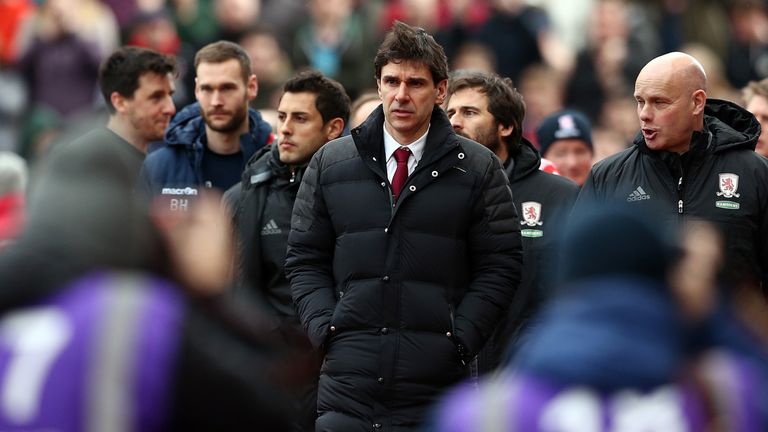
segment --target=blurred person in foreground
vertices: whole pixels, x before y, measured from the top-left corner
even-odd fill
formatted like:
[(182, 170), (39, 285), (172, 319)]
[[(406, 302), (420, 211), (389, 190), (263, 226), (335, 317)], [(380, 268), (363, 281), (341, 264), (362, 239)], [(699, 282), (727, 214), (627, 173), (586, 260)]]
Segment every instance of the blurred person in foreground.
[(25, 220), (26, 194), (28, 170), (26, 161), (16, 153), (4, 151), (0, 151), (0, 252), (20, 234)]
[(742, 94), (744, 99), (745, 107), (748, 111), (754, 115), (760, 124), (761, 131), (756, 146), (755, 151), (764, 156), (768, 156), (768, 78), (758, 81), (750, 81), (748, 85), (742, 89)]
[[(632, 430), (757, 432), (768, 426), (768, 371), (765, 352), (739, 349), (738, 344), (752, 336), (743, 328), (730, 332), (727, 340), (718, 340), (706, 330), (702, 325), (714, 317), (717, 308), (716, 275), (723, 255), (717, 232), (708, 225), (692, 225), (681, 246), (676, 234), (653, 224), (654, 214), (625, 205), (611, 206), (597, 205), (574, 214), (561, 242), (558, 296), (537, 315), (537, 324), (511, 364), (497, 376), (477, 386), (463, 385), (448, 395), (437, 408), (432, 430), (446, 432), (498, 430), (530, 432), (560, 430), (598, 431)], [(735, 329), (732, 320), (717, 319), (718, 327)]]
[(255, 313), (244, 317), (222, 299), (230, 270), (232, 249), (228, 219), (220, 205), (220, 197), (201, 196), (189, 213), (171, 213), (163, 208), (147, 213), (144, 203), (132, 193), (136, 175), (118, 153), (97, 147), (93, 152), (63, 152), (47, 160), (31, 192), (27, 224), (21, 236), (0, 255), (0, 354), (1, 390), (5, 401), (0, 408), (0, 430), (95, 430), (154, 431), (167, 430), (286, 430), (292, 413), (282, 388), (293, 369), (292, 357), (264, 329), (273, 327), (268, 316)]
[(148, 155), (141, 170), (137, 187), (145, 197), (162, 197), (168, 208), (177, 211), (186, 211), (196, 196), (200, 195), (204, 190), (213, 188), (222, 193), (238, 182), (247, 161), (261, 148), (272, 143), (274, 138), (271, 127), (255, 110), (249, 108), (249, 102), (256, 96), (258, 89), (257, 76), (252, 73), (251, 60), (242, 47), (231, 42), (219, 41), (205, 46), (195, 54), (195, 94), (197, 101), (181, 110), (173, 119), (165, 136), (164, 146)]
[(175, 88), (174, 82), (176, 70), (175, 60), (150, 49), (129, 46), (117, 49), (102, 63), (99, 73), (99, 85), (109, 113), (109, 118), (106, 126), (95, 129), (69, 144), (64, 144), (63, 150), (88, 153), (101, 151), (114, 152), (133, 173), (133, 178), (137, 179), (150, 143), (161, 140), (175, 111), (175, 106), (172, 99)]
[(555, 243), (557, 229), (562, 229), (578, 194), (579, 186), (566, 178), (540, 171), (541, 156), (531, 143), (522, 136), (522, 127), (525, 114), (525, 105), (522, 97), (513, 86), (510, 78), (503, 79), (495, 74), (472, 71), (455, 71), (449, 80), (445, 108), (455, 133), (473, 140), (492, 150), (501, 161), (509, 180), (518, 213), (522, 215), (520, 223), (523, 248), (523, 276), (510, 311), (478, 357), (478, 366), (480, 374), (497, 368), (503, 354), (526, 320), (550, 294), (554, 262), (548, 258)]
[(768, 199), (768, 161), (754, 152), (761, 126), (751, 113), (731, 102), (707, 98), (707, 79), (701, 64), (694, 58), (684, 53), (674, 52), (656, 58), (648, 63), (639, 74), (635, 86), (635, 95), (641, 127), (633, 146), (596, 164), (590, 173), (580, 193), (575, 208), (601, 203), (626, 203), (636, 209), (655, 207), (663, 209), (654, 222), (658, 224), (679, 223), (699, 219), (711, 221), (724, 235), (726, 251), (725, 279), (728, 286), (737, 291), (742, 289), (768, 292)]
[(314, 346), (325, 353), (319, 384), (317, 431), (412, 431), (421, 427), (426, 411), (444, 389), (470, 374), (467, 366), (489, 338), (510, 305), (521, 276), (520, 226), (507, 178), (498, 159), (486, 148), (455, 133), (440, 105), (446, 96), (448, 69), (444, 51), (426, 31), (397, 22), (380, 47), (374, 61), (378, 91), (383, 103), (352, 134), (328, 143), (314, 155), (304, 175), (294, 206), (285, 267), (300, 320)]
[(581, 112), (569, 109), (564, 109), (551, 114), (544, 118), (536, 130), (536, 135), (541, 155), (549, 160), (554, 164), (561, 175), (572, 180), (580, 186), (584, 184), (591, 168), (594, 151), (593, 146), (591, 125), (587, 117)]
[[(306, 71), (297, 74), (285, 83), (278, 107), (278, 144), (263, 148), (253, 156), (246, 166), (242, 181), (225, 193), (224, 199), (232, 211), (238, 242), (238, 277), (247, 296), (251, 296), (266, 304), (276, 318), (301, 331), (284, 268), (291, 216), (298, 189), (310, 159), (325, 143), (340, 136), (344, 130), (349, 114), (350, 101), (342, 85), (316, 71)], [(301, 395), (302, 411), (296, 422), (298, 430), (313, 430), (317, 411), (317, 385), (316, 380)], [(315, 351), (306, 354), (316, 357)]]

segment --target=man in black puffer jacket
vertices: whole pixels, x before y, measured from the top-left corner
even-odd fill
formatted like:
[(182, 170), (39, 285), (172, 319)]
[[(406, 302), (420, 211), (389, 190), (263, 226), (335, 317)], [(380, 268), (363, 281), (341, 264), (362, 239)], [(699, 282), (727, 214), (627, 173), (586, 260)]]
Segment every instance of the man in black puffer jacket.
[(518, 212), (522, 215), (520, 223), (524, 255), (524, 269), (521, 283), (509, 314), (478, 357), (478, 368), (480, 373), (489, 372), (498, 366), (503, 354), (513, 343), (522, 327), (550, 294), (553, 276), (556, 270), (555, 245), (558, 231), (566, 224), (568, 215), (579, 191), (578, 185), (569, 179), (540, 170), (541, 156), (529, 141), (522, 137), (522, 127), (525, 114), (525, 106), (522, 95), (514, 88), (510, 79), (475, 71), (457, 71), (449, 79), (446, 112), (456, 133), (476, 141), (492, 150), (500, 159), (509, 178)]
[(720, 228), (726, 243), (726, 275), (729, 285), (755, 292), (762, 286), (765, 294), (768, 266), (768, 160), (754, 152), (761, 126), (749, 112), (730, 102), (706, 98), (706, 75), (699, 62), (688, 54), (670, 53), (654, 59), (645, 66), (637, 78), (635, 89), (641, 130), (632, 147), (594, 165), (574, 207), (593, 206), (595, 201), (619, 201), (640, 207), (657, 206), (667, 217), (658, 221), (659, 227), (666, 223), (683, 223), (689, 219), (707, 219)]
[(397, 22), (382, 44), (374, 61), (378, 90), (383, 102), (352, 135), (326, 144), (312, 159), (303, 178), (293, 212), (286, 268), (300, 320), (314, 345), (325, 350), (318, 397), (317, 431), (412, 431), (420, 427), (430, 406), (445, 389), (467, 375), (466, 364), (477, 354), (507, 311), (520, 279), (521, 257), (520, 225), (507, 178), (499, 161), (489, 149), (455, 134), (440, 105), (446, 96), (448, 64), (442, 48), (425, 31)]

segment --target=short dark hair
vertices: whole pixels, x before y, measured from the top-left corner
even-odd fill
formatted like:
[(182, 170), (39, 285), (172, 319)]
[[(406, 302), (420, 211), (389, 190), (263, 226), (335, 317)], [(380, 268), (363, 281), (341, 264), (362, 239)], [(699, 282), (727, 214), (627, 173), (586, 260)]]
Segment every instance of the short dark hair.
[(381, 70), (388, 63), (399, 63), (405, 61), (423, 62), (429, 69), (435, 85), (448, 78), (448, 62), (443, 48), (422, 28), (410, 26), (400, 21), (395, 21), (393, 27), (387, 34), (378, 50), (374, 60), (375, 76), (377, 82), (381, 77)]
[(109, 111), (112, 115), (116, 111), (111, 101), (111, 93), (116, 92), (125, 97), (132, 98), (139, 85), (140, 76), (149, 73), (163, 75), (176, 73), (176, 63), (173, 57), (161, 54), (150, 49), (132, 46), (126, 46), (116, 50), (101, 64), (99, 72), (99, 86)]
[(283, 85), (283, 92), (298, 93), (305, 92), (312, 93), (316, 95), (315, 105), (321, 116), (324, 123), (338, 117), (343, 119), (346, 125), (350, 112), (350, 99), (342, 85), (336, 81), (325, 76), (321, 73), (315, 70), (305, 70), (296, 74)]
[(468, 88), (477, 89), (486, 95), (488, 100), (488, 110), (497, 122), (505, 127), (512, 126), (514, 131), (507, 139), (507, 143), (516, 148), (520, 144), (526, 107), (522, 95), (518, 92), (510, 78), (503, 78), (498, 75), (477, 71), (461, 70), (454, 72), (449, 80), (447, 94), (448, 100), (457, 91)]
[(251, 60), (246, 51), (238, 44), (228, 41), (223, 40), (208, 44), (199, 50), (196, 54), (194, 60), (194, 66), (196, 72), (200, 63), (222, 63), (232, 59), (237, 60), (240, 65), (243, 82), (247, 82), (252, 73)]

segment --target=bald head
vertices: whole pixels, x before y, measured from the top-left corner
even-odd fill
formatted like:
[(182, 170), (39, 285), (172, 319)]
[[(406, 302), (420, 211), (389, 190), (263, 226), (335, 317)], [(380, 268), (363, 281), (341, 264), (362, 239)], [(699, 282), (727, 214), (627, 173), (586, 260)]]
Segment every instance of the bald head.
[(700, 62), (695, 58), (685, 53), (679, 52), (672, 52), (655, 58), (648, 63), (641, 71), (637, 79), (652, 77), (656, 78), (665, 77), (687, 91), (692, 92), (698, 90), (706, 91), (707, 83), (706, 73)]
[(663, 55), (652, 60), (642, 69), (635, 83), (635, 97), (638, 103), (638, 114), (646, 144), (650, 149), (672, 151), (681, 153), (688, 150), (693, 131), (702, 130), (704, 126), (704, 110), (706, 103), (706, 91), (707, 81), (704, 69), (700, 62), (690, 55), (679, 52), (674, 52)]

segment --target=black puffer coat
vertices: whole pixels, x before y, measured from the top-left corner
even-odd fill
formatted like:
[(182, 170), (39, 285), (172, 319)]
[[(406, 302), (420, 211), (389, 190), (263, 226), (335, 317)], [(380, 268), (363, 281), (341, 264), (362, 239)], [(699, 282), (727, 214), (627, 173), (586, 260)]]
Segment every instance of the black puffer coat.
[(318, 430), (375, 430), (400, 431), (416, 429), (424, 419), (425, 411), (444, 389), (467, 375), (454, 343), (460, 341), (466, 348), (468, 359), (478, 352), (508, 309), (520, 279), (521, 259), (520, 226), (506, 175), (493, 153), (479, 144), (455, 135), (443, 111), (435, 107), (423, 157), (407, 181), (398, 201), (393, 204), (383, 159), (383, 112), (381, 107), (349, 136), (327, 143), (313, 158), (306, 172), (294, 208), (286, 268), (300, 319), (314, 344), (325, 348), (326, 356), (320, 381)]

